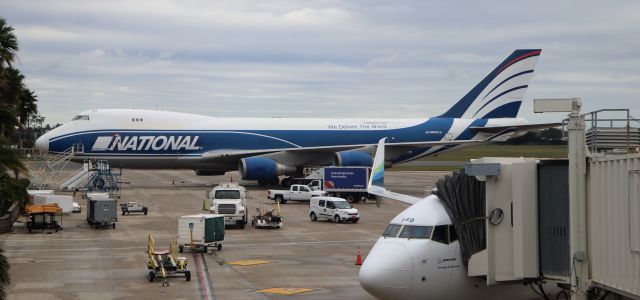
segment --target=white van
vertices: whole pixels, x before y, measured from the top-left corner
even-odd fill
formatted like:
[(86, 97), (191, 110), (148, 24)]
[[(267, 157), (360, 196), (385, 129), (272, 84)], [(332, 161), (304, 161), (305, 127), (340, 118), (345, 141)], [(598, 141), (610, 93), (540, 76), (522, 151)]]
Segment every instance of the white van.
[(320, 219), (332, 220), (337, 223), (349, 221), (356, 224), (360, 218), (358, 210), (350, 205), (348, 201), (342, 198), (332, 197), (312, 197), (310, 200), (310, 206), (309, 215), (312, 221)]

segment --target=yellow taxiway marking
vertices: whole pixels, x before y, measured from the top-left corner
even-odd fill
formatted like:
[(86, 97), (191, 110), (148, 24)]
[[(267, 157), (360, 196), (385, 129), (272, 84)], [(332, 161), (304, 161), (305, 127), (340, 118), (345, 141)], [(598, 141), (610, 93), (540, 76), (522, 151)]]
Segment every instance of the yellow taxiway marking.
[(227, 262), (227, 264), (242, 266), (251, 266), (256, 265), (272, 263), (268, 260), (253, 260), (249, 259), (247, 260), (239, 260), (235, 261)]
[(305, 288), (290, 288), (279, 287), (275, 288), (270, 288), (266, 289), (258, 290), (255, 292), (264, 293), (276, 294), (285, 295), (294, 295), (308, 292), (313, 291), (313, 289)]

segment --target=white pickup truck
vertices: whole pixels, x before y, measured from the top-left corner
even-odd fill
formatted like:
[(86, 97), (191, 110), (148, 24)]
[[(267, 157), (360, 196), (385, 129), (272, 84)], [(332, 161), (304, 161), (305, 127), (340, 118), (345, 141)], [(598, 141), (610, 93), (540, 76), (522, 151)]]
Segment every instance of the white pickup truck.
[(322, 191), (313, 191), (309, 186), (305, 185), (293, 184), (289, 190), (269, 190), (268, 198), (277, 202), (283, 203), (283, 204), (290, 200), (293, 201), (309, 201), (313, 197), (326, 195), (326, 192)]

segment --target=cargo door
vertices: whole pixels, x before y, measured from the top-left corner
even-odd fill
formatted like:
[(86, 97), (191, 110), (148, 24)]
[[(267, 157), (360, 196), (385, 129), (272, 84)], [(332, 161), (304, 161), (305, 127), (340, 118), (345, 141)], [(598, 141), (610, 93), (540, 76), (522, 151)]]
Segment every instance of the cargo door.
[(204, 236), (205, 240), (205, 243), (215, 242), (224, 240), (224, 217), (216, 217), (212, 218), (205, 219), (205, 232)]

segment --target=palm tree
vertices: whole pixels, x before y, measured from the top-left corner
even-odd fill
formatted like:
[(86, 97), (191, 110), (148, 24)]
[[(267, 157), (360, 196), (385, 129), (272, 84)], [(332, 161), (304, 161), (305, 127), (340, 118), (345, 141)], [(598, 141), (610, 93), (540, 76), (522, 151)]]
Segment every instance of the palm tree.
[(13, 28), (7, 24), (5, 18), (0, 18), (0, 68), (4, 68), (5, 64), (11, 67), (11, 63), (15, 60), (16, 54), (19, 48), (17, 38), (13, 32)]
[(10, 283), (10, 264), (7, 258), (4, 254), (4, 250), (0, 248), (0, 299), (6, 299), (6, 292), (5, 287), (9, 285)]
[(31, 117), (37, 114), (37, 95), (32, 91), (27, 88), (24, 88), (21, 94), (16, 107), (17, 113), (18, 118), (19, 117), (20, 126), (24, 127)]
[(26, 89), (24, 85), (24, 76), (19, 70), (11, 68), (7, 68), (2, 72), (4, 72), (3, 77), (4, 84), (0, 85), (0, 106), (8, 106), (13, 107), (19, 104), (21, 98)]

